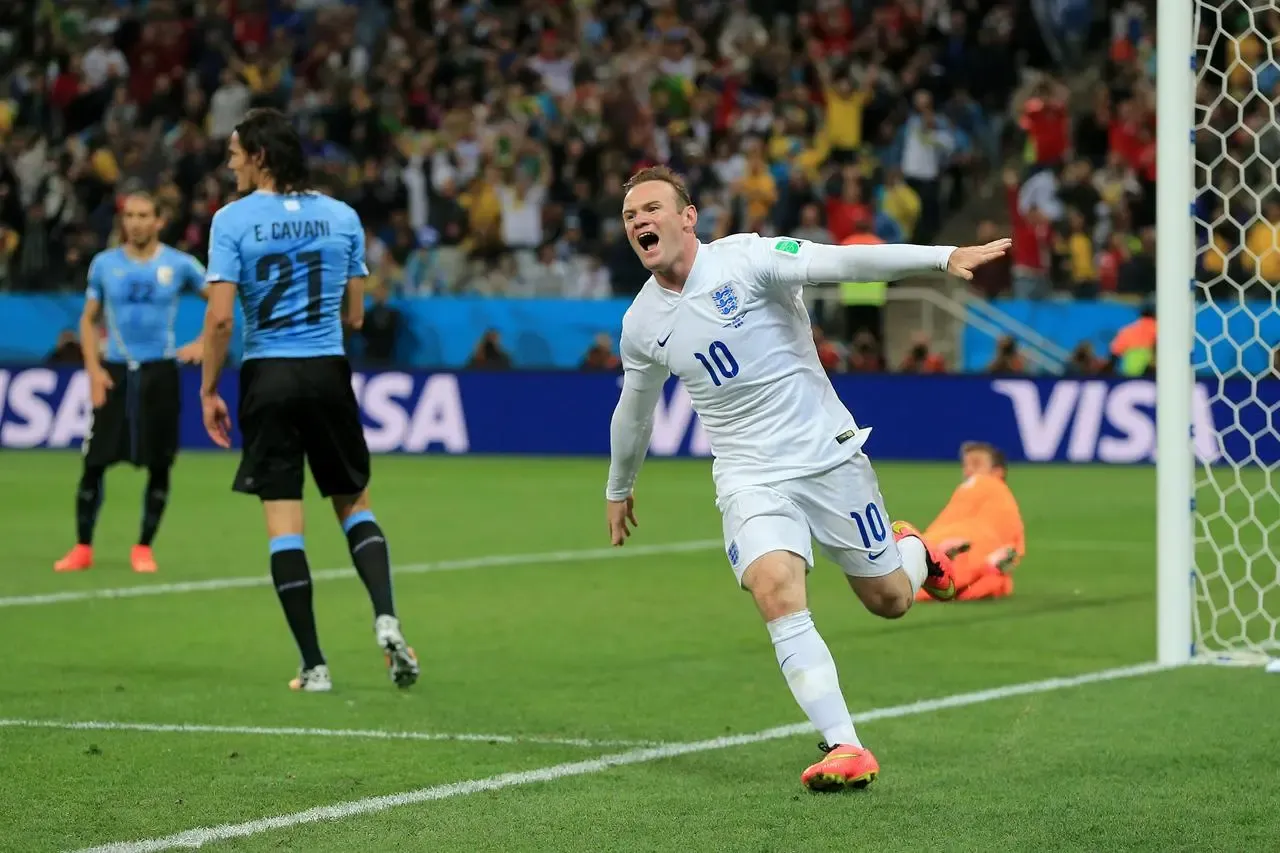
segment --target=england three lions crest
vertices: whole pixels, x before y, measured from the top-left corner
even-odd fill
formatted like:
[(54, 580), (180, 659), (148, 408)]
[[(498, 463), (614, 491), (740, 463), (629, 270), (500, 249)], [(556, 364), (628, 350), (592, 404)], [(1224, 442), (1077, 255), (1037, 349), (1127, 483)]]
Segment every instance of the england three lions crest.
[(729, 318), (738, 313), (740, 305), (738, 297), (732, 285), (727, 284), (713, 291), (711, 296), (717, 310), (721, 316)]

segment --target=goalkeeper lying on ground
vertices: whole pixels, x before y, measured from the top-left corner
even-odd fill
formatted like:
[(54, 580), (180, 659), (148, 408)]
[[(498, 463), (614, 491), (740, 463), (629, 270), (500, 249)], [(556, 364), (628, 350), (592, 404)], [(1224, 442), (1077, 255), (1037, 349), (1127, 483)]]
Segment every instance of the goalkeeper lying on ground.
[(1013, 590), (1012, 571), (1025, 552), (1024, 528), (1017, 503), (1006, 482), (1007, 466), (1004, 454), (990, 443), (967, 442), (960, 448), (964, 480), (956, 489), (947, 505), (924, 532), (924, 539), (953, 558), (953, 573), (957, 588), (956, 600), (972, 600), (1009, 596)]

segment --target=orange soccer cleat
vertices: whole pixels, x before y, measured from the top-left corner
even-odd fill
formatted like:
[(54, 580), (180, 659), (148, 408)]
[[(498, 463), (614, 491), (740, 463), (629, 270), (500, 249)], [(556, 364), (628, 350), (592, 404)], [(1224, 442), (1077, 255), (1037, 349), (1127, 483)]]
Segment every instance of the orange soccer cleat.
[(904, 521), (896, 521), (891, 524), (895, 542), (910, 537), (918, 538), (925, 548), (928, 573), (920, 588), (937, 600), (953, 600), (958, 592), (952, 570), (952, 560), (948, 553), (933, 548), (913, 525)]
[(54, 564), (54, 572), (71, 572), (87, 570), (93, 567), (93, 549), (91, 545), (77, 544), (62, 558)]
[(849, 788), (858, 789), (868, 787), (878, 776), (880, 768), (873, 754), (865, 748), (847, 745), (829, 746), (823, 742), (818, 747), (826, 753), (825, 757), (808, 768), (801, 776), (801, 782), (808, 789), (815, 792), (835, 791)]
[(141, 573), (153, 573), (157, 571), (157, 565), (155, 561), (152, 549), (150, 546), (138, 544), (134, 546), (131, 552), (131, 564), (134, 572)]

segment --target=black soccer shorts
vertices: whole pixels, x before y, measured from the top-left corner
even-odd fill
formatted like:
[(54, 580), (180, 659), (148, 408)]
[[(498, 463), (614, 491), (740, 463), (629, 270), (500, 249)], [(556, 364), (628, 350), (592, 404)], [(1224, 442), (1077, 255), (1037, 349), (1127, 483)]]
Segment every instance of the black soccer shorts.
[(121, 461), (145, 468), (171, 468), (176, 456), (179, 442), (181, 401), (180, 372), (175, 360), (145, 362), (132, 371), (124, 363), (106, 362), (102, 365), (114, 383), (103, 406), (94, 410), (89, 430), (81, 447), (86, 466), (107, 467)]
[(352, 372), (348, 361), (343, 355), (308, 358), (270, 358), (245, 360), (240, 373), (239, 423), (243, 438), (242, 456), (232, 489), (257, 496), (262, 500), (295, 500), (303, 498), (304, 461), (323, 496), (359, 494), (370, 480), (370, 454), (363, 433), (358, 405), (351, 386)]

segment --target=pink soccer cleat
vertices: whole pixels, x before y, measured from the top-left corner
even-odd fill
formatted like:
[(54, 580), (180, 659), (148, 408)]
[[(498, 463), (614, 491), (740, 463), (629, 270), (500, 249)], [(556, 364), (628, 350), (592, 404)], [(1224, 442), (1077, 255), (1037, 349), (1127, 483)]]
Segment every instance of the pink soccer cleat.
[(877, 761), (870, 751), (865, 748), (847, 745), (828, 746), (825, 742), (818, 747), (827, 753), (822, 759), (805, 770), (801, 777), (802, 784), (811, 791), (822, 792), (865, 788), (877, 778), (880, 769)]
[(93, 549), (91, 545), (77, 544), (62, 558), (54, 563), (54, 571), (58, 573), (84, 571), (93, 567)]

